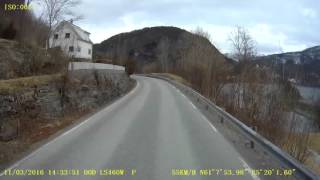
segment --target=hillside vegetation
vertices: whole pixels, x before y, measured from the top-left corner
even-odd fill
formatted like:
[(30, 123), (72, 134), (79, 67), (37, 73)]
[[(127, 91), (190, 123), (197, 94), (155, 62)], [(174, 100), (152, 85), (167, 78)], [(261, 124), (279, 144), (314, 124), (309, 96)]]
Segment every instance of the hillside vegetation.
[(210, 36), (200, 28), (193, 32), (189, 32), (179, 28), (173, 27), (164, 27), (156, 27), (146, 28), (116, 35), (106, 40), (99, 44), (94, 44), (94, 57), (99, 60), (108, 59), (112, 59), (114, 64), (129, 65), (134, 64), (135, 68), (134, 73), (153, 73), (157, 72), (172, 73), (182, 76), (191, 83), (193, 87), (208, 96), (216, 98), (220, 94), (222, 86), (231, 75), (226, 74), (230, 71), (230, 65), (223, 56), (210, 41)]
[[(51, 27), (63, 19), (67, 9), (72, 1), (51, 1), (60, 5), (55, 9), (59, 14), (54, 21), (46, 22), (42, 19), (35, 16), (32, 11), (4, 11), (4, 4), (9, 3), (24, 4), (32, 1), (18, 0), (1, 0), (0, 3), (0, 115), (0, 171), (4, 169), (7, 165), (19, 159), (36, 144), (45, 140), (62, 129), (74, 123), (88, 113), (93, 112), (127, 92), (134, 86), (134, 82), (125, 72), (108, 70), (96, 70), (92, 69), (84, 70), (74, 70), (70, 71), (68, 67), (70, 60), (59, 48), (46, 49), (46, 43)], [(60, 9), (61, 3), (64, 4), (63, 10)], [(49, 1), (38, 1), (44, 3)]]
[[(135, 60), (138, 65), (137, 66), (136, 72), (153, 71), (160, 71), (159, 66), (164, 65), (167, 71), (175, 69), (181, 61), (190, 48), (194, 46), (202, 46), (207, 47), (209, 51), (216, 55), (220, 59), (224, 60), (223, 55), (213, 46), (209, 40), (195, 34), (179, 28), (173, 27), (167, 27), (161, 26), (159, 27), (152, 27), (116, 35), (100, 43), (94, 45), (94, 55), (95, 59), (111, 59), (118, 64), (125, 64), (127, 59)], [(204, 61), (200, 57), (197, 61)]]
[(23, 0), (0, 0), (0, 38), (8, 39), (17, 41), (23, 44), (27, 44), (40, 47), (45, 47), (45, 43), (49, 32), (48, 26), (46, 24), (42, 19), (35, 16), (32, 11), (22, 10), (24, 11), (5, 11), (4, 4), (24, 4), (31, 1)]
[(30, 45), (21, 43), (15, 41), (0, 39), (0, 79), (7, 79), (19, 77), (23, 77), (35, 75), (46, 74), (50, 74), (54, 73), (61, 72), (66, 69), (69, 59), (58, 49), (51, 49), (47, 51), (34, 45)]
[[(210, 35), (203, 30), (199, 29), (193, 32), (189, 32), (175, 27), (152, 27), (116, 35), (94, 46), (95, 56), (98, 60), (112, 59), (112, 63), (126, 65), (130, 66), (135, 65), (135, 73), (159, 73), (177, 81), (187, 84), (236, 117), (250, 127), (254, 127), (262, 135), (300, 161), (306, 163), (310, 158), (308, 149), (310, 141), (312, 140), (310, 132), (311, 127), (308, 125), (300, 126), (298, 117), (291, 114), (297, 106), (300, 96), (298, 91), (287, 79), (283, 79), (276, 70), (268, 66), (257, 66), (256, 61), (256, 54), (253, 40), (245, 29), (238, 27), (232, 35), (232, 44), (234, 48), (234, 55), (238, 60), (238, 62), (234, 62), (230, 59), (225, 58), (214, 46), (210, 41)], [(316, 122), (311, 123), (312, 126), (317, 126)]]

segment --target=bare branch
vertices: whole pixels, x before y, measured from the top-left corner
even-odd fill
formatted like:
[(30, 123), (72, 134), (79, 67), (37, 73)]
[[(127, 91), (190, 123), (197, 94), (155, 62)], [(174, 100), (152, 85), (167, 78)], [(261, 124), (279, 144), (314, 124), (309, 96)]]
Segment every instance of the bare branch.
[(247, 30), (239, 26), (237, 26), (235, 30), (230, 34), (229, 41), (230, 41), (233, 48), (233, 53), (235, 58), (240, 61), (245, 61), (252, 60), (252, 58), (256, 55), (255, 42), (250, 35)]
[[(84, 17), (77, 15), (71, 9), (79, 5), (82, 2), (79, 0), (37, 0), (42, 7), (44, 12), (44, 19), (47, 24), (49, 27), (49, 35), (50, 35), (54, 26), (59, 23), (62, 19), (66, 18), (66, 16), (71, 17), (75, 17), (78, 21), (79, 19)], [(47, 41), (49, 44), (49, 38), (48, 36)]]

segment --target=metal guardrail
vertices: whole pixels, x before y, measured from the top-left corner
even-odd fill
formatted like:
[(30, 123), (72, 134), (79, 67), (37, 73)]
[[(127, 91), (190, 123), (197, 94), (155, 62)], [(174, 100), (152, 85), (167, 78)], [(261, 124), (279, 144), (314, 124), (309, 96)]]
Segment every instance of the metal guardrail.
[(208, 109), (210, 108), (217, 112), (222, 121), (226, 120), (240, 129), (247, 138), (253, 143), (257, 143), (263, 148), (270, 153), (279, 159), (280, 159), (283, 164), (290, 168), (296, 169), (295, 173), (296, 172), (300, 178), (314, 180), (320, 180), (320, 176), (318, 176), (295, 159), (268, 140), (247, 126), (239, 120), (233, 116), (216, 105), (198, 92), (189, 87), (175, 81), (166, 77), (159, 75), (141, 75), (143, 76), (160, 79), (164, 80), (170, 83), (178, 88), (184, 92), (189, 92), (195, 97), (200, 100), (205, 104)]

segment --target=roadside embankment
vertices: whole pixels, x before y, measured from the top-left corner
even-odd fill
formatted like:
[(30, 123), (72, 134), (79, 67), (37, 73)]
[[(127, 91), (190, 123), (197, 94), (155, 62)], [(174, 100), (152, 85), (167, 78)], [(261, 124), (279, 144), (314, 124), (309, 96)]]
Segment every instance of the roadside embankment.
[(2, 169), (9, 163), (21, 157), (23, 153), (29, 150), (34, 144), (46, 139), (60, 130), (74, 123), (82, 117), (90, 113), (95, 111), (131, 90), (135, 84), (134, 80), (130, 79), (124, 71), (90, 69), (92, 70), (77, 70), (59, 74), (35, 76), (5, 80), (0, 80), (0, 169)]

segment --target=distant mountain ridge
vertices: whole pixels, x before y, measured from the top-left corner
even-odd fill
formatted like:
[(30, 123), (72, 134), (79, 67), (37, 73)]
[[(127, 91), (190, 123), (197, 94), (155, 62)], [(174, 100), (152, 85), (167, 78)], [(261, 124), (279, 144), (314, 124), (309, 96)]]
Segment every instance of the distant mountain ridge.
[(271, 58), (273, 58), (277, 59), (278, 63), (285, 63), (288, 61), (294, 61), (295, 64), (302, 64), (311, 63), (314, 61), (320, 61), (320, 46), (316, 46), (314, 47), (308, 48), (302, 51), (293, 52), (289, 52), (285, 53), (275, 54), (259, 57), (259, 60), (263, 60)]
[(256, 64), (264, 65), (275, 68), (278, 73), (283, 75), (287, 78), (292, 79), (296, 79), (299, 83), (303, 85), (320, 86), (320, 46), (316, 46), (314, 47), (308, 48), (302, 51), (282, 53), (280, 54), (275, 54), (264, 56), (257, 57), (255, 61)]

